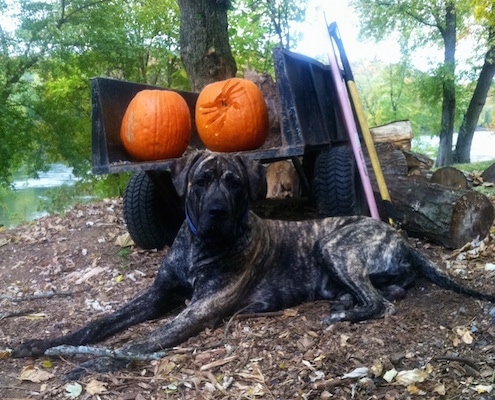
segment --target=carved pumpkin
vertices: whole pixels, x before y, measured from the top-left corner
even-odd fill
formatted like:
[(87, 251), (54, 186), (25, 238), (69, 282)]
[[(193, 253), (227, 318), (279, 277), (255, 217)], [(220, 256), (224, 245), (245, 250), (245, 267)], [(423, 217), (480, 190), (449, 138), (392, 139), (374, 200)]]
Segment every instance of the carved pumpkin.
[(207, 148), (214, 151), (227, 152), (252, 150), (261, 146), (266, 139), (269, 131), (268, 112), (262, 93), (254, 83), (245, 79), (233, 78), (223, 81), (215, 82), (206, 86), (201, 92), (197, 100), (195, 117), (198, 134)]
[(137, 93), (128, 106), (123, 118), (120, 134), (121, 140), (126, 151), (136, 160), (145, 161), (179, 157), (187, 149), (191, 136), (191, 118), (189, 109), (185, 100), (177, 92), (162, 90), (144, 90)]

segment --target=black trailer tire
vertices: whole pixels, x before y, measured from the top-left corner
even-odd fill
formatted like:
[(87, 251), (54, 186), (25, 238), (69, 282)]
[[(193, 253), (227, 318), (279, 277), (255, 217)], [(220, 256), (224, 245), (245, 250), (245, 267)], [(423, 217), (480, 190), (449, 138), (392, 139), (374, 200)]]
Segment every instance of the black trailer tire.
[(160, 177), (160, 183), (166, 185), (165, 189), (170, 190), (160, 190), (158, 186), (145, 171), (141, 171), (132, 176), (127, 185), (124, 193), (123, 202), (124, 219), (129, 233), (136, 245), (143, 249), (161, 249), (166, 245), (171, 245), (184, 219), (179, 200), (175, 193), (168, 171), (164, 171)]
[(367, 209), (360, 182), (359, 172), (356, 165), (354, 155), (351, 147), (345, 146), (339, 146), (321, 151), (316, 158), (313, 179), (313, 193), (315, 200), (318, 213), (323, 216), (341, 216), (358, 215), (366, 213)]

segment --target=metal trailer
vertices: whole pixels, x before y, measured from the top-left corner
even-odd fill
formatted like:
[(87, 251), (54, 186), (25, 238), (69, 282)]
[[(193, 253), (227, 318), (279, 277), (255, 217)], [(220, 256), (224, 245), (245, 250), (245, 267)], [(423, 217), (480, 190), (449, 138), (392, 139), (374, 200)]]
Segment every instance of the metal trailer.
[[(321, 215), (328, 216), (341, 215), (368, 214), (368, 206), (350, 142), (337, 92), (340, 76), (335, 76), (330, 67), (303, 55), (278, 48), (273, 51), (277, 89), (281, 105), (281, 127), (279, 131), (270, 133), (276, 140), (268, 140), (260, 149), (238, 153), (264, 163), (287, 159), (291, 159), (300, 179), (303, 196), (309, 199)], [(105, 78), (95, 78), (91, 81), (92, 99), (92, 144), (93, 152), (92, 167), (95, 174), (134, 172), (126, 188), (124, 196), (124, 217), (129, 233), (137, 245), (143, 248), (161, 248), (172, 243), (185, 217), (182, 202), (172, 184), (169, 168), (174, 159), (146, 162), (136, 162), (125, 150), (120, 139), (120, 129), (122, 118), (131, 99), (142, 89), (171, 90), (158, 87)], [(193, 122), (198, 93), (176, 91), (185, 99), (190, 109)], [(190, 146), (195, 149), (205, 149), (194, 126)]]

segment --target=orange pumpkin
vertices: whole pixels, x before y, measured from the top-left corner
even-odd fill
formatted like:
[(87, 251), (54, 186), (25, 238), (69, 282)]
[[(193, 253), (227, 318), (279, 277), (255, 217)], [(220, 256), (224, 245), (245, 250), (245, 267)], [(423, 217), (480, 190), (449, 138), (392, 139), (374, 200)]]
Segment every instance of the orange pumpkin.
[(199, 136), (207, 148), (214, 151), (227, 152), (252, 150), (261, 146), (266, 139), (269, 131), (268, 112), (262, 93), (254, 83), (246, 79), (232, 78), (224, 81), (215, 82), (206, 86), (201, 92), (197, 100), (195, 116), (196, 126)]
[(191, 118), (189, 109), (185, 100), (176, 92), (164, 90), (144, 90), (137, 93), (129, 104), (122, 121), (120, 136), (124, 147), (133, 158), (140, 161), (145, 161), (179, 157), (187, 149), (191, 136)]

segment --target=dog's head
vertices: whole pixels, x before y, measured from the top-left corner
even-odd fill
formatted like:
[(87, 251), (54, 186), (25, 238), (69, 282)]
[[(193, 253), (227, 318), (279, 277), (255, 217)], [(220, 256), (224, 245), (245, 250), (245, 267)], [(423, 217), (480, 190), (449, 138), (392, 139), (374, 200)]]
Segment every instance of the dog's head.
[(173, 182), (179, 195), (185, 199), (186, 218), (192, 233), (204, 240), (230, 242), (236, 239), (242, 232), (247, 219), (250, 200), (254, 201), (263, 197), (266, 193), (265, 168), (257, 162), (250, 160), (242, 156), (224, 153), (198, 152), (178, 159), (171, 168)]

